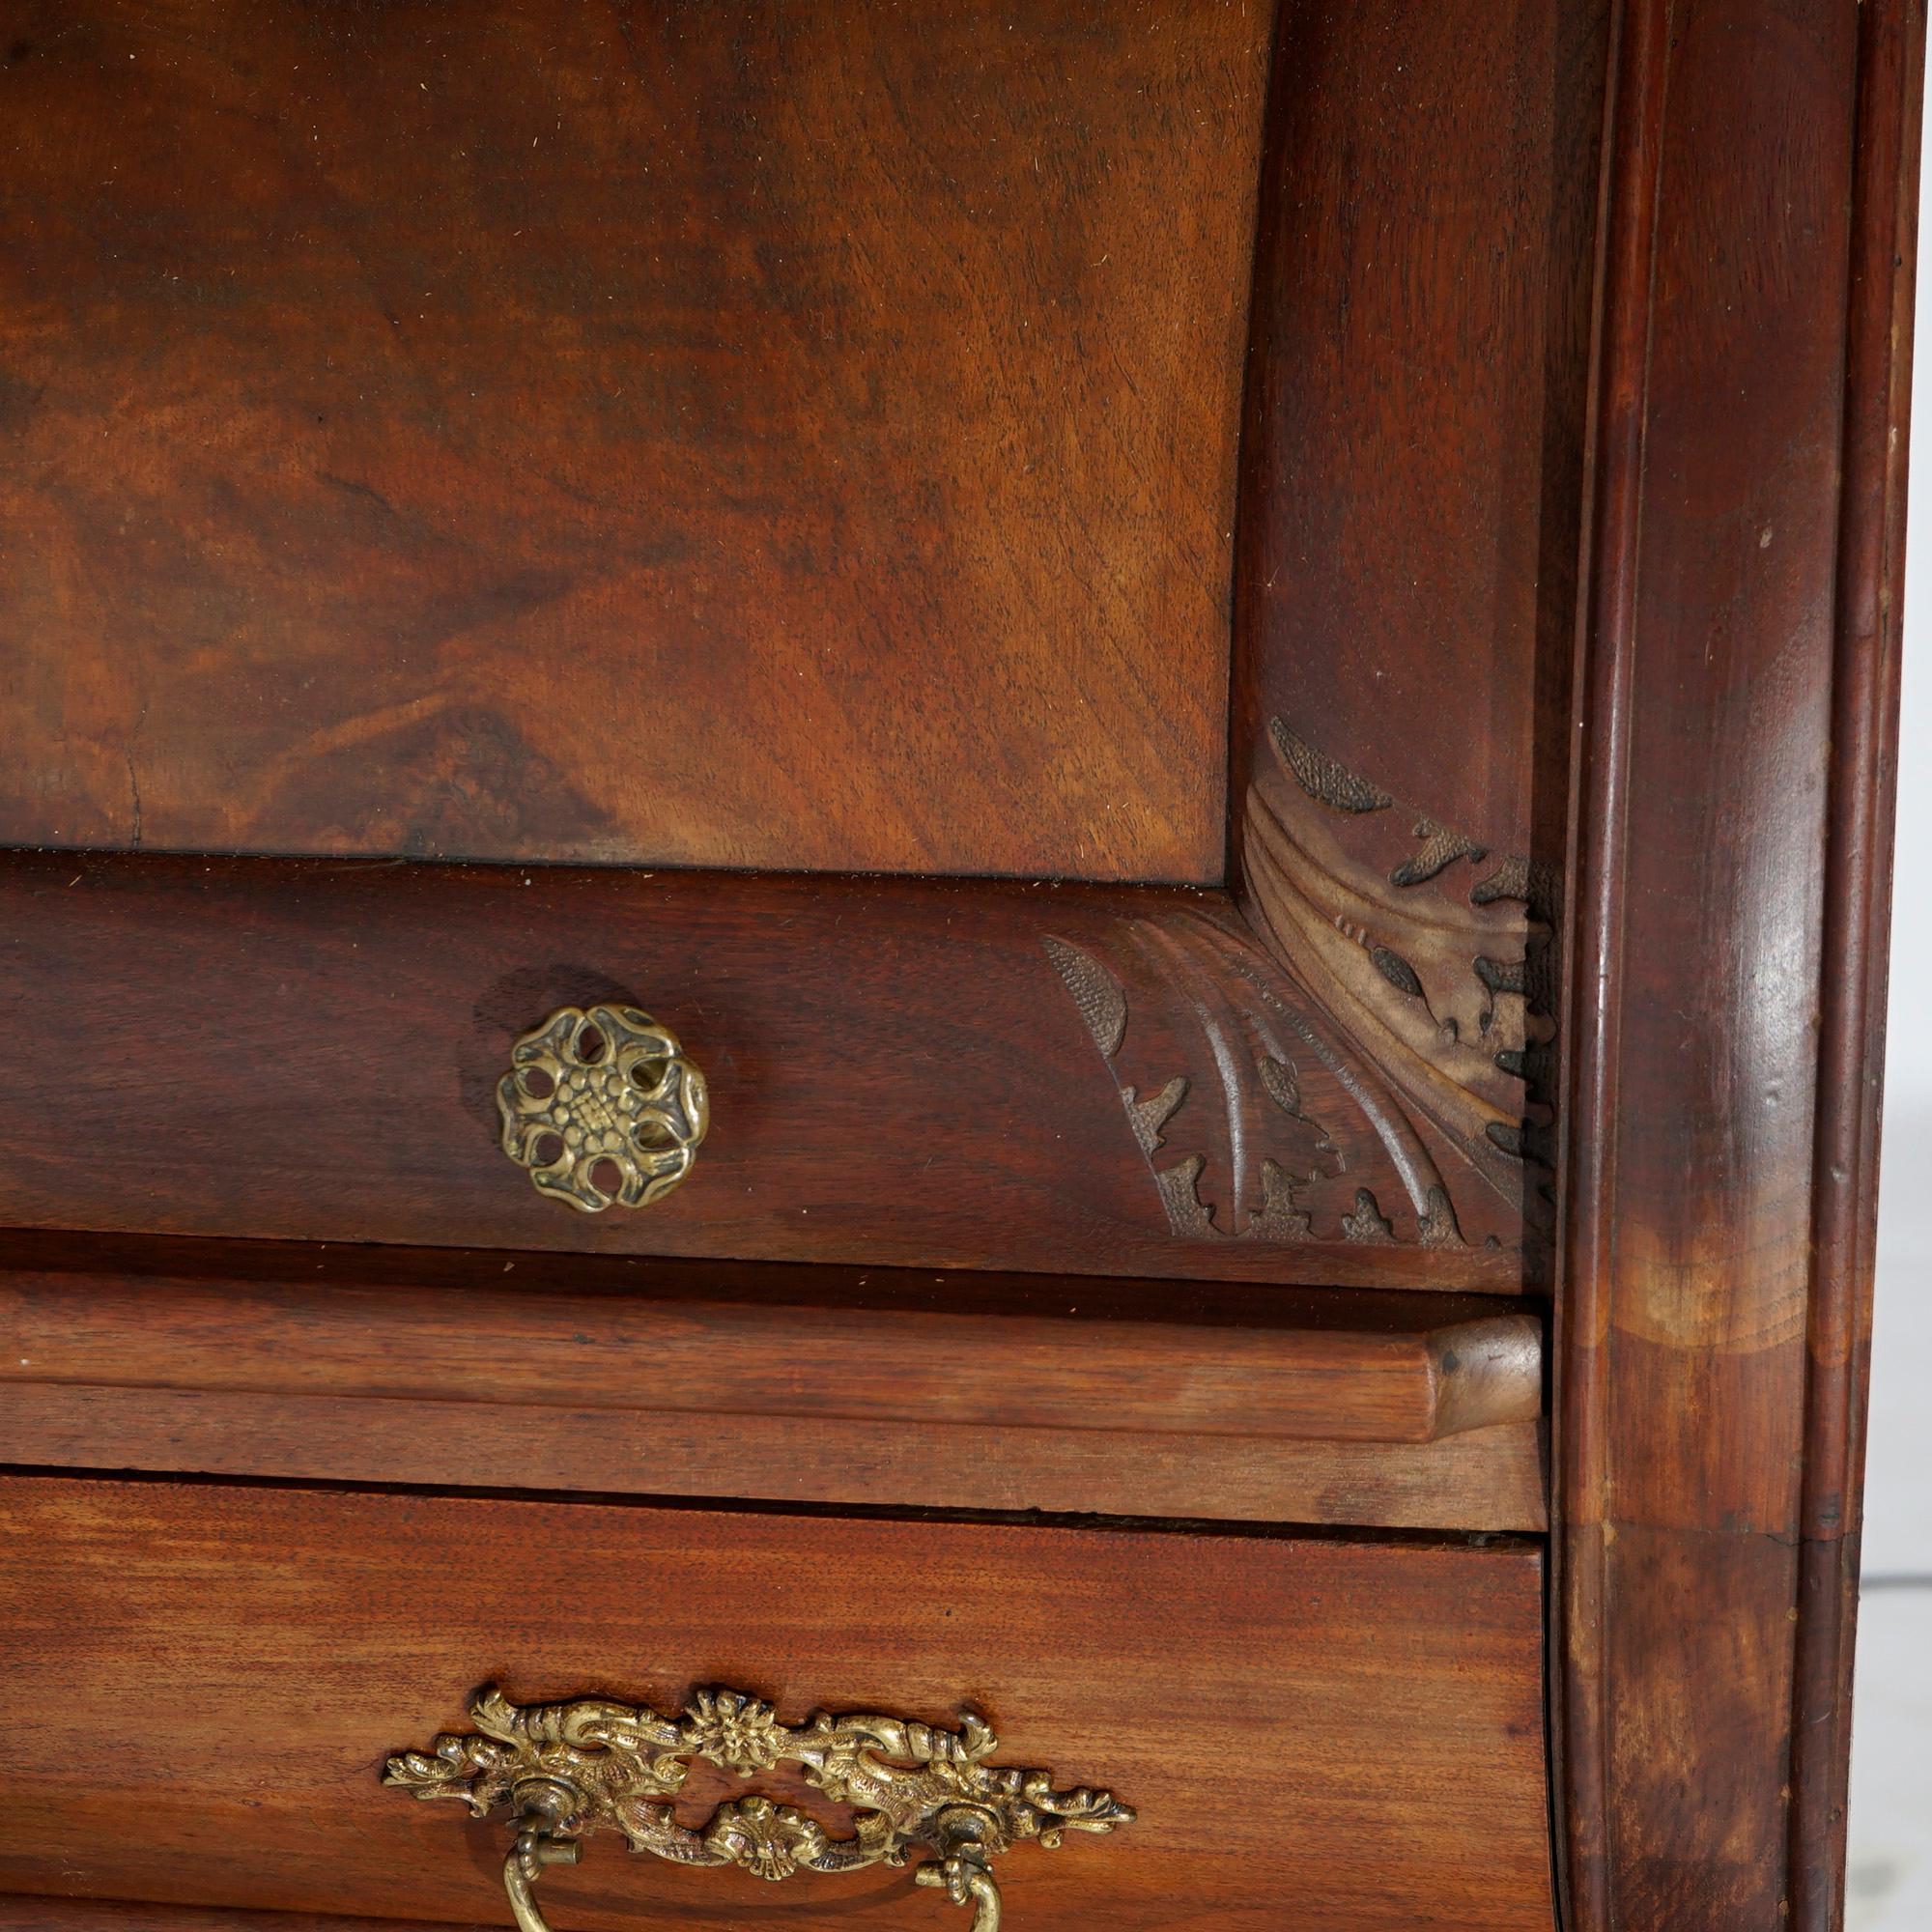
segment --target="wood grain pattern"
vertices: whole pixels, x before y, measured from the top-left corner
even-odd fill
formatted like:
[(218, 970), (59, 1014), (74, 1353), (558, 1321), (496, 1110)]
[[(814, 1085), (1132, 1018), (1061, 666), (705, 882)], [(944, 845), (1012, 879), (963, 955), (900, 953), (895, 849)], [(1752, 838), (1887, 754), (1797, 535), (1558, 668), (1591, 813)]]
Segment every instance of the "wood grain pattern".
[[(1383, 1247), (1348, 1239), (1342, 1225), (1358, 1189), (1402, 1204), (1404, 1179), (1357, 1110), (1321, 1111), (1350, 1170), (1327, 1189), (1321, 1225), (1279, 1239), (1239, 1239), (1226, 1220), (1176, 1235), (1122, 1113), (1121, 1098), (1056, 971), (1047, 941), (1098, 945), (1127, 913), (1230, 915), (1218, 896), (1190, 892), (384, 865), (16, 854), (0, 865), (0, 970), (16, 1003), (12, 1063), (18, 1091), (62, 1094), (58, 1136), (30, 1109), (0, 1113), (0, 1220), (24, 1225), (435, 1245), (598, 1251), (1514, 1291), (1522, 1284), (1520, 1254), (1474, 1245)], [(515, 1037), (560, 1006), (611, 997), (636, 1002), (670, 1026), (710, 1080), (713, 1128), (689, 1180), (647, 1211), (584, 1216), (541, 1198), (499, 1148), (494, 1091)], [(1218, 1147), (1192, 1110), (1218, 1106), (1210, 1062), (1195, 1101), (1169, 1123), (1177, 1147)], [(1205, 1177), (1204, 1199), (1226, 1183), (1218, 1163)]]
[(1379, 1086), (1378, 1107), (1407, 1146), (1414, 1199), (1444, 1201), (1465, 1236), (1528, 1248), (1531, 1273), (1547, 1277), (1553, 1208), (1550, 1088), (1557, 1004), (1551, 938), (1561, 895), (1567, 733), (1607, 8), (1599, 0), (1532, 0), (1432, 7), (1292, 0), (1282, 10), (1263, 185), (1239, 502), (1232, 788), (1236, 896), (1292, 1006), (1323, 1017)]
[[(430, 1932), (423, 1924), (404, 1925), (392, 1919), (351, 1918), (333, 1915), (261, 1913), (0, 1893), (0, 1932)], [(473, 1925), (437, 1928), (437, 1932), (500, 1932), (497, 1926)]]
[[(593, 1288), (584, 1264), (446, 1257), (435, 1271), (395, 1250), (372, 1281), (350, 1250), (259, 1251), (257, 1278), (52, 1269), (0, 1275), (0, 1462), (430, 1485), (1490, 1530), (1542, 1529), (1540, 1321), (1533, 1315), (1436, 1296), (1272, 1295), (1242, 1321), (1187, 1322), (1184, 1294), (1106, 1281), (870, 1275), (821, 1267), (640, 1264), (630, 1291)], [(1110, 1314), (1137, 1291), (1171, 1319)]]
[(1243, 327), (1270, 9), (1257, 0), (901, 8), (883, 0), (623, 0), (611, 7), (318, 10), (213, 0), (24, 0), (9, 8), (0, 118), (13, 133), (0, 198), (1, 518), (12, 535), (1, 583), (0, 838), (26, 844), (581, 860), (1216, 881), (1222, 876), (1228, 596)]
[(1566, 745), (1564, 693), (1574, 621), (1606, 14), (1603, 0), (1460, 0), (1421, 9), (1398, 0), (1285, 0), (1263, 186), (1242, 466), (1236, 619), (1235, 801), (1268, 750), (1270, 720), (1492, 850), (1560, 860)]
[(0, 1426), (0, 1459), (31, 1467), (518, 1490), (861, 1507), (903, 1507), (1480, 1532), (1543, 1531), (1548, 1525), (1541, 1427), (1533, 1423), (1500, 1424), (1422, 1445), (1189, 1434), (889, 1421), (462, 1401), (434, 1406), (415, 1399), (21, 1382), (8, 1385)]
[[(1115, 1838), (1018, 1850), (1001, 1863), (1009, 1922), (1023, 1928), (1278, 1928), (1285, 1898), (1309, 1932), (1529, 1932), (1552, 1927), (1541, 1746), (1539, 1558), (1527, 1548), (795, 1520), (547, 1504), (35, 1480), (0, 1485), (13, 1549), (0, 1591), (20, 1668), (9, 1703), (16, 1788), (0, 1882), (13, 1889), (299, 1911), (492, 1920), (500, 1914), (494, 1832), (378, 1785), (383, 1754), (458, 1721), (466, 1694), (494, 1676), (523, 1696), (608, 1692), (677, 1708), (697, 1685), (734, 1680), (798, 1718), (822, 1702), (955, 1721), (964, 1703), (1000, 1731), (1003, 1758), (1113, 1785), (1140, 1814)], [(597, 1845), (551, 1889), (558, 1932), (738, 1920), (778, 1911), (791, 1926), (952, 1922), (903, 1873), (795, 1882), (767, 1894), (743, 1875), (663, 1868)]]
[(1577, 915), (1568, 1000), (1578, 1020), (1565, 1099), (1568, 1213), (1560, 1311), (1559, 1767), (1569, 1921), (1582, 1932), (1838, 1925), (1842, 1909), (1842, 1805), (1862, 1347), (1868, 1305), (1884, 912), (1882, 812), (1891, 753), (1897, 569), (1922, 7), (1643, 3), (1625, 10), (1611, 148), (1604, 329), (1577, 805)]

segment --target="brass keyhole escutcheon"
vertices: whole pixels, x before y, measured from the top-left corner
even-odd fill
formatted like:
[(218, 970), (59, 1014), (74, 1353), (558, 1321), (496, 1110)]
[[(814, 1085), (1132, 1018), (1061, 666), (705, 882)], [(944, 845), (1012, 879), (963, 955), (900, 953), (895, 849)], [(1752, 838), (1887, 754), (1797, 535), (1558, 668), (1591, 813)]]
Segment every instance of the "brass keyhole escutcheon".
[(685, 1056), (676, 1037), (635, 1007), (601, 1004), (586, 1009), (564, 1007), (517, 1040), (497, 1089), (502, 1151), (529, 1172), (536, 1189), (588, 1213), (614, 1205), (639, 1208), (663, 1197), (688, 1175), (708, 1127), (708, 1095), (703, 1074)]

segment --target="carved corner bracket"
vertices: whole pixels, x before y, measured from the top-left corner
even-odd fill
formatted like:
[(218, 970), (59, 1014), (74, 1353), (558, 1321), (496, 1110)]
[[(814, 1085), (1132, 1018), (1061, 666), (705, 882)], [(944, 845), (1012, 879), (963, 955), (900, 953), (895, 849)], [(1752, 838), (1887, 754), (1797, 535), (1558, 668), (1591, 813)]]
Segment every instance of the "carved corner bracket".
[(1493, 853), (1313, 748), (1277, 718), (1241, 813), (1241, 921), (1198, 911), (1124, 920), (1098, 949), (1049, 937), (1045, 950), (1110, 1071), (1174, 1234), (1194, 1237), (1517, 1248), (1541, 1244), (1550, 1222), (1548, 1094), (1553, 1072), (1555, 878), (1524, 856)]

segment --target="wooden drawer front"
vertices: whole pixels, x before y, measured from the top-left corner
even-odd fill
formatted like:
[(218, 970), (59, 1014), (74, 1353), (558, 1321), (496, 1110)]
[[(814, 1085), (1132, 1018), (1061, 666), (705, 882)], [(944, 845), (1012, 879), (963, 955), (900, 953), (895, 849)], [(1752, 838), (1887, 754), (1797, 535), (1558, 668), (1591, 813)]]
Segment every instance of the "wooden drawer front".
[[(1114, 1835), (1015, 1847), (997, 1861), (1010, 1932), (1184, 1927), (1278, 1932), (1291, 1906), (1297, 1932), (1434, 1927), (1497, 1932), (1551, 1926), (1541, 1701), (1540, 1557), (1526, 1546), (1220, 1537), (746, 1515), (336, 1492), (14, 1478), (0, 1483), (13, 1790), (0, 1889), (484, 1923), (508, 1922), (498, 1880), (505, 1830), (380, 1784), (384, 1755), (463, 1724), (466, 1698), (488, 1682), (527, 1702), (602, 1692), (675, 1713), (698, 1687), (725, 1683), (769, 1698), (788, 1724), (824, 1706), (954, 1725), (970, 1708), (1000, 1733), (999, 1763), (1051, 1769), (1062, 1785), (1105, 1784), (1139, 1814)], [(680, 1869), (597, 1837), (543, 1889), (556, 1932), (614, 1932), (668, 1924), (968, 1927), (969, 1916), (885, 1868), (762, 1887), (741, 1871)], [(769, 1791), (799, 1803), (796, 1778)]]
[[(207, 1908), (16, 1894), (0, 1896), (0, 1932), (427, 1932), (422, 1925), (328, 1915), (264, 1914), (225, 1908)], [(435, 1932), (496, 1932), (496, 1927), (441, 1925)]]
[[(1268, 1037), (1296, 1072), (1300, 1113), (1286, 1112), (1251, 1079), (1233, 1105), (1188, 1003), (1137, 1007), (1117, 1065), (1102, 1057), (1053, 958), (1055, 946), (1108, 957), (1141, 918), (1203, 935), (1205, 896), (880, 880), (850, 883), (547, 868), (382, 867), (16, 855), (0, 860), (0, 975), (19, 1003), (10, 1063), (16, 1091), (59, 1097), (61, 1131), (46, 1132), (44, 1108), (0, 1112), (0, 1220), (17, 1226), (414, 1244), (1516, 1291), (1524, 1269), (1498, 1195), (1450, 1163), (1417, 1167), (1406, 1129), (1399, 1162), (1322, 1055)], [(518, 1037), (561, 1006), (634, 1000), (672, 1028), (709, 1081), (711, 1128), (689, 1179), (649, 1208), (587, 1214), (541, 1195), (502, 1150), (497, 1090)], [(1114, 1075), (1150, 1094), (1180, 1082), (1154, 1154), (1139, 1145)], [(1253, 1215), (1263, 1160), (1275, 1160), (1308, 1219)], [(1424, 1242), (1415, 1199), (1448, 1179), (1460, 1238)], [(1170, 1218), (1160, 1177), (1199, 1158), (1194, 1217)]]

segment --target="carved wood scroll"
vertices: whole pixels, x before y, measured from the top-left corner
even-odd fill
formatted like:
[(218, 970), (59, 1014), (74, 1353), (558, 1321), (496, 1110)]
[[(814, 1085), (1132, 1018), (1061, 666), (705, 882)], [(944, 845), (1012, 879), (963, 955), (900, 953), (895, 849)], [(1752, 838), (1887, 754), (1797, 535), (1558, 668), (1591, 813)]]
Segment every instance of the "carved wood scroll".
[(1554, 879), (1523, 856), (1494, 852), (1321, 753), (1277, 718), (1244, 806), (1242, 869), (1247, 924), (1203, 911), (1121, 921), (1115, 943), (1097, 952), (1049, 938), (1046, 950), (1113, 1077), (1174, 1233), (1205, 1238), (1509, 1246), (1547, 1239), (1549, 1217), (1547, 1097), (1552, 1059)]

